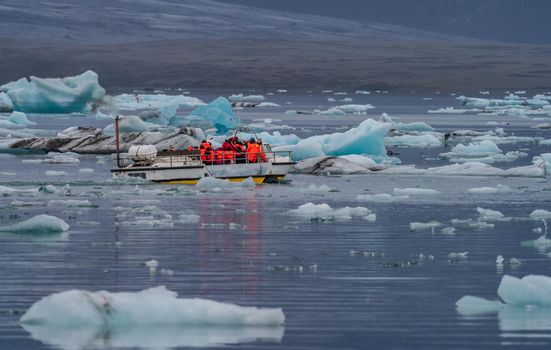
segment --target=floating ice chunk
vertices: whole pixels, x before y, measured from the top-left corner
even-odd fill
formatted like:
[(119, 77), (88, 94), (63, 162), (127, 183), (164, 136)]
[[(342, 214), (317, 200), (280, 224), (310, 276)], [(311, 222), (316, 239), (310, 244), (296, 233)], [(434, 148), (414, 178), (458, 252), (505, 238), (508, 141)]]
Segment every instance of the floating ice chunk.
[(440, 192), (436, 190), (432, 189), (418, 188), (394, 188), (394, 194), (399, 195), (422, 195), (427, 196), (440, 194)]
[(511, 266), (517, 266), (517, 267), (523, 264), (522, 263), (519, 259), (518, 259), (514, 257), (510, 259), (510, 262)]
[(77, 158), (79, 155), (75, 153), (67, 153), (61, 154), (49, 153), (46, 158), (42, 160), (42, 162), (52, 164), (71, 164), (78, 163), (80, 162), (78, 158)]
[[(373, 161), (370, 162), (366, 160), (364, 164), (359, 164), (357, 159), (353, 159), (356, 161), (350, 161), (349, 156), (341, 157), (329, 157), (324, 156), (320, 157), (310, 158), (297, 163), (292, 170), (296, 173), (301, 173), (319, 175), (327, 175), (325, 174), (339, 175), (358, 174), (367, 173), (380, 170), (388, 166), (384, 164), (377, 164)], [(371, 159), (366, 157), (361, 157), (364, 158)]]
[(83, 173), (94, 173), (95, 170), (92, 168), (82, 168), (78, 170), (80, 171), (78, 172)]
[(153, 268), (157, 268), (159, 265), (158, 261), (153, 259), (153, 260), (146, 261), (144, 264), (146, 267)]
[(453, 107), (445, 107), (447, 108), (442, 108), (434, 110), (429, 110), (428, 113), (431, 114), (460, 114), (473, 113), (477, 113), (481, 111), (480, 109), (456, 109)]
[(499, 211), (477, 207), (477, 211), (479, 215), (479, 220), (482, 221), (503, 221), (510, 220), (510, 218), (507, 218)]
[(160, 109), (166, 106), (177, 106), (177, 108), (194, 108), (206, 104), (199, 99), (193, 97), (181, 95), (172, 95), (156, 94), (152, 95), (148, 94), (122, 94), (114, 97), (114, 103), (119, 109), (124, 110)]
[(184, 120), (192, 126), (201, 127), (205, 129), (211, 127), (216, 128), (218, 132), (224, 132), (236, 128), (240, 123), (239, 118), (234, 113), (229, 101), (223, 97), (219, 97), (205, 106), (201, 106), (192, 111), (190, 115)]
[(336, 106), (324, 111), (315, 111), (315, 113), (323, 115), (341, 115), (352, 114), (363, 115), (367, 114), (367, 111), (376, 108), (370, 104), (360, 105), (362, 104), (348, 104), (346, 105), (342, 105)]
[(498, 255), (496, 259), (496, 265), (499, 266), (503, 266), (503, 263), (505, 259), (504, 258), (502, 255)]
[(259, 120), (254, 119), (255, 123), (252, 123), (247, 126), (248, 129), (260, 131), (261, 130), (267, 131), (276, 130), (285, 130), (294, 129), (296, 128), (286, 125), (279, 125), (273, 122), (278, 121), (282, 121), (280, 120), (276, 120), (265, 118), (267, 119)]
[(420, 135), (406, 135), (387, 137), (384, 140), (385, 144), (389, 146), (414, 147), (424, 148), (433, 147), (438, 147), (442, 145), (442, 143), (439, 138), (432, 134), (424, 134)]
[(161, 267), (160, 273), (161, 275), (166, 276), (172, 276), (174, 275), (174, 271), (170, 269), (162, 268)]
[(466, 259), (468, 256), (468, 252), (453, 252), (449, 254), (448, 255), (448, 259), (453, 260), (462, 259)]
[(0, 185), (0, 196), (9, 196), (15, 194), (22, 194), (20, 193), (26, 194), (24, 193), (31, 194), (36, 193), (39, 191), (35, 189), (18, 189), (10, 187)]
[(426, 223), (418, 222), (414, 222), (410, 223), (410, 230), (413, 231), (421, 231), (432, 230), (441, 226), (443, 224), (437, 221), (431, 221)]
[(474, 229), (491, 229), (495, 228), (495, 224), (489, 223), (482, 221), (479, 220), (475, 221), (472, 219), (452, 219), (451, 221), (452, 225), (461, 226), (463, 226)]
[(73, 199), (69, 200), (50, 200), (48, 203), (49, 206), (64, 206), (68, 208), (91, 208), (96, 207), (98, 206), (93, 204), (88, 200), (78, 200)]
[(34, 217), (16, 224), (0, 227), (0, 232), (8, 232), (30, 234), (41, 234), (60, 233), (69, 230), (69, 225), (63, 220), (54, 216), (46, 215), (38, 215)]
[(245, 189), (243, 188), (251, 189), (255, 187), (254, 179), (248, 178), (241, 182), (232, 182), (228, 180), (220, 179), (213, 177), (202, 177), (195, 186), (202, 191), (213, 191), (218, 192), (227, 189)]
[(508, 275), (504, 275), (498, 289), (498, 294), (502, 300), (506, 302), (508, 305), (519, 306), (540, 306), (547, 307), (551, 306), (551, 293), (548, 292), (551, 290), (551, 278), (546, 276), (530, 275), (526, 276), (521, 279)]
[(37, 124), (34, 122), (30, 121), (27, 117), (25, 113), (15, 111), (11, 113), (11, 115), (6, 119), (0, 119), (0, 127), (9, 129), (16, 128), (23, 128), (31, 126)]
[(378, 157), (386, 158), (386, 149), (384, 143), (384, 137), (388, 131), (389, 125), (385, 123), (381, 123), (371, 119), (367, 119), (358, 126), (343, 133), (336, 133), (324, 135), (313, 136), (302, 140), (295, 145), (277, 147), (273, 149), (276, 151), (293, 151), (292, 157), (296, 160), (299, 160), (327, 155), (336, 156), (355, 154), (363, 154)]
[(106, 291), (92, 292), (80, 290), (72, 290), (53, 294), (42, 299), (35, 303), (31, 307), (21, 318), (20, 323), (25, 324), (31, 324), (54, 325), (72, 327), (112, 327), (119, 326), (123, 327), (142, 326), (168, 326), (172, 325), (189, 326), (256, 326), (260, 327), (279, 326), (284, 324), (285, 318), (281, 309), (261, 309), (254, 307), (246, 307), (197, 298), (193, 299), (177, 298), (177, 294), (162, 286), (134, 293), (130, 292), (112, 293)]
[(372, 94), (368, 91), (362, 90), (358, 90), (354, 93), (360, 95), (367, 95)]
[(539, 156), (535, 157), (534, 158), (535, 161), (539, 161), (543, 163), (546, 167), (546, 171), (549, 173), (551, 173), (551, 153), (544, 153)]
[(260, 103), (264, 101), (265, 97), (261, 95), (251, 95), (245, 96), (242, 94), (236, 94), (229, 96), (228, 99), (231, 102), (243, 102)]
[(546, 210), (538, 209), (536, 210), (534, 210), (529, 216), (531, 219), (536, 220), (547, 219), (551, 219), (551, 212)]
[(392, 128), (399, 131), (406, 132), (429, 132), (434, 131), (434, 128), (427, 124), (423, 122), (412, 122), (410, 123), (399, 123), (393, 124)]
[(406, 175), (451, 175), (456, 176), (460, 175), (465, 176), (504, 176), (527, 177), (545, 177), (546, 175), (545, 162), (535, 161), (533, 165), (529, 166), (524, 166), (505, 169), (496, 168), (484, 163), (476, 162), (468, 162), (461, 164), (454, 164), (445, 166), (422, 169), (417, 168), (414, 166), (395, 166), (381, 169), (381, 173), (387, 174)]
[(508, 186), (498, 185), (495, 187), (480, 187), (467, 189), (469, 193), (478, 194), (491, 194), (506, 193), (511, 192), (514, 190)]
[(364, 207), (346, 207), (333, 209), (327, 203), (320, 204), (306, 203), (293, 210), (291, 210), (287, 213), (294, 216), (305, 217), (309, 219), (317, 219), (333, 221), (334, 220), (349, 220), (353, 217), (364, 217), (372, 213), (370, 210)]
[(357, 195), (356, 200), (364, 202), (385, 203), (391, 203), (396, 202), (405, 201), (409, 200), (410, 196), (408, 195), (397, 196), (393, 196), (389, 194), (386, 194), (382, 193), (384, 194), (379, 194), (371, 195), (367, 194), (363, 195)]
[(271, 108), (280, 107), (280, 105), (276, 103), (270, 102), (262, 102), (258, 104), (257, 107), (269, 107)]
[(1, 86), (0, 90), (5, 91), (11, 100), (14, 110), (23, 112), (40, 113), (61, 113), (84, 112), (89, 109), (94, 104), (98, 104), (102, 102), (105, 95), (105, 90), (98, 84), (98, 75), (92, 71), (88, 71), (78, 76), (62, 78), (39, 78), (31, 76), (30, 81), (22, 80)]
[(441, 233), (445, 235), (455, 235), (456, 231), (457, 230), (453, 227), (446, 227), (442, 229), (441, 228)]
[(489, 300), (482, 298), (474, 296), (464, 296), (456, 302), (456, 306), (457, 310), (460, 314), (467, 315), (474, 315), (488, 313), (492, 313), (496, 312), (501, 309), (504, 305), (500, 301), (494, 300)]
[(459, 144), (454, 147), (451, 152), (445, 153), (440, 154), (440, 157), (445, 159), (456, 158), (480, 158), (494, 155), (503, 153), (503, 151), (493, 142), (489, 140), (484, 140), (484, 141), (472, 143), (467, 145)]
[(363, 217), (363, 219), (367, 221), (372, 222), (376, 221), (377, 215), (373, 213)]
[(312, 195), (312, 194), (316, 195), (325, 194), (333, 191), (333, 189), (326, 185), (320, 185), (319, 187), (314, 184), (310, 184), (307, 188), (302, 188), (301, 187), (300, 192), (304, 194), (308, 194)]
[(65, 176), (68, 174), (64, 171), (57, 171), (49, 170), (47, 171), (46, 172), (46, 176)]

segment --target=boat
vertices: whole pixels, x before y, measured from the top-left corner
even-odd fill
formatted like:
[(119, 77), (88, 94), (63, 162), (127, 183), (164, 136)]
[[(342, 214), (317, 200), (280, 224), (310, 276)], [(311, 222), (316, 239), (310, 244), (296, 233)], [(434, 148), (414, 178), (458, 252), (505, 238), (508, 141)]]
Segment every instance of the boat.
[(234, 182), (240, 182), (250, 178), (257, 184), (281, 182), (295, 164), (292, 160), (290, 151), (272, 151), (269, 144), (261, 144), (264, 161), (258, 153), (257, 161), (249, 161), (248, 153), (221, 160), (205, 159), (199, 150), (170, 150), (158, 151), (154, 145), (134, 145), (129, 148), (127, 157), (122, 157), (120, 152), (119, 135), (119, 118), (117, 117), (115, 123), (116, 135), (117, 167), (111, 170), (113, 179), (134, 179), (139, 178), (163, 184), (196, 184), (201, 178), (210, 177), (228, 180)]

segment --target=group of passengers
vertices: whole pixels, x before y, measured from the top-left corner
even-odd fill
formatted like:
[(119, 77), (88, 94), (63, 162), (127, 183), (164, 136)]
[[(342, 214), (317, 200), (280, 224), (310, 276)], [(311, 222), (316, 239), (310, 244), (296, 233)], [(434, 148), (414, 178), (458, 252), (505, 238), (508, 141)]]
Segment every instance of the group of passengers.
[(199, 147), (191, 147), (187, 150), (199, 150), (201, 155), (201, 160), (206, 164), (214, 165), (237, 163), (253, 163), (268, 162), (262, 146), (262, 141), (252, 138), (247, 142), (242, 142), (238, 137), (234, 136), (233, 137), (226, 139), (220, 148), (214, 149), (211, 143), (203, 139)]

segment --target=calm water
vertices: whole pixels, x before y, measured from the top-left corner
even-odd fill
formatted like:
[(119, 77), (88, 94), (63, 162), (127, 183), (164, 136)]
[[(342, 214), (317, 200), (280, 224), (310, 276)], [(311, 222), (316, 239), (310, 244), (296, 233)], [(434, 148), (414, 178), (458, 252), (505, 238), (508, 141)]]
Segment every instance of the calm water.
[[(35, 189), (44, 184), (70, 185), (70, 195), (17, 193), (0, 198), (0, 220), (4, 226), (44, 213), (61, 217), (72, 226), (64, 235), (36, 236), (0, 233), (0, 350), (29, 349), (117, 348), (156, 349), (199, 347), (325, 349), (438, 349), (551, 348), (551, 311), (529, 312), (505, 312), (473, 317), (460, 316), (455, 309), (455, 301), (467, 294), (495, 299), (501, 275), (551, 274), (551, 260), (543, 250), (521, 246), (520, 242), (542, 236), (532, 231), (544, 222), (526, 220), (533, 209), (551, 209), (551, 183), (548, 179), (366, 175), (337, 177), (289, 175), (287, 184), (258, 186), (251, 190), (224, 190), (220, 192), (199, 192), (193, 187), (144, 184), (116, 184), (109, 180), (110, 157), (80, 156), (80, 163), (59, 165), (24, 163), (22, 159), (39, 159), (43, 156), (21, 156), (2, 154), (0, 184), (20, 189)], [(284, 328), (271, 331), (232, 329), (148, 329), (115, 334), (30, 334), (19, 325), (20, 314), (43, 296), (70, 289), (136, 291), (163, 284), (183, 297), (198, 297), (245, 305), (282, 308), (287, 319)], [(419, 97), (364, 96), (354, 102), (374, 103), (373, 117), (385, 111), (400, 121), (424, 121), (442, 131), (461, 129), (490, 130), (487, 121), (510, 121), (505, 132), (551, 138), (551, 131), (534, 131), (530, 120), (499, 117), (427, 115), (426, 110), (456, 104), (450, 97), (425, 102)], [(326, 96), (279, 97), (271, 99), (283, 105), (279, 109), (241, 112), (242, 119), (281, 118), (283, 123), (297, 127), (296, 134), (305, 135), (333, 132), (337, 127), (357, 125), (364, 117), (285, 116), (284, 110), (327, 106)], [(476, 218), (476, 207), (499, 210), (513, 221), (496, 223), (495, 229), (477, 230), (457, 226), (456, 235), (448, 236), (437, 231), (410, 232), (409, 223), (435, 220), (451, 226), (450, 219)], [(332, 207), (365, 206), (377, 214), (377, 220), (371, 223), (361, 218), (330, 222), (314, 222), (289, 215), (288, 211), (308, 202), (328, 204)], [(441, 194), (430, 196), (412, 196), (408, 201), (396, 203), (361, 203), (355, 199), (358, 194), (392, 193), (394, 188), (416, 187), (437, 189)], [(398, 149), (403, 164), (446, 165), (446, 161), (429, 160), (445, 149)], [(41, 129), (59, 130), (72, 125), (105, 125), (90, 118), (58, 119), (33, 117)], [(530, 163), (531, 156), (550, 151), (550, 147), (520, 144), (501, 147), (507, 151), (528, 147), (530, 156), (513, 163), (503, 163), (496, 166), (511, 167)], [(499, 185), (513, 187), (513, 192), (500, 194), (470, 194), (468, 188)], [(143, 262), (156, 259), (161, 267), (174, 271), (174, 275), (151, 274)], [(521, 259), (522, 266), (496, 268), (496, 255)], [(331, 186), (336, 191), (314, 195), (299, 191), (311, 184)], [(166, 218), (192, 213), (200, 215), (200, 222), (183, 224)], [(89, 200), (95, 207), (75, 209), (55, 200)], [(448, 262), (448, 253), (469, 251), (467, 260)], [(159, 226), (132, 225), (139, 218), (162, 220)], [(128, 216), (129, 210), (154, 205), (159, 210)], [(66, 171), (66, 177), (44, 176), (47, 170)], [(95, 173), (78, 173), (80, 168), (93, 168)], [(432, 255), (434, 259), (419, 259), (419, 254)]]

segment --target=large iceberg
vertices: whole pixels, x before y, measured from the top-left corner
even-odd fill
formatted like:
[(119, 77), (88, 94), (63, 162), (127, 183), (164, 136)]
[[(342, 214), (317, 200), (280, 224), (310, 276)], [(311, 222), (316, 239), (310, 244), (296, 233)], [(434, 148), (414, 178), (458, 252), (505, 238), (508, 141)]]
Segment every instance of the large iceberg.
[(388, 131), (390, 126), (389, 124), (379, 122), (372, 119), (366, 119), (358, 127), (352, 128), (345, 132), (314, 136), (301, 140), (295, 145), (282, 146), (274, 148), (275, 151), (292, 151), (292, 158), (295, 160), (301, 160), (309, 158), (324, 156), (338, 156), (356, 154), (364, 154), (372, 157), (381, 159), (386, 158), (387, 155), (384, 143), (384, 138)]
[(13, 110), (24, 112), (37, 113), (61, 113), (84, 112), (91, 110), (97, 105), (102, 103), (105, 95), (105, 90), (99, 85), (98, 76), (94, 71), (87, 71), (79, 75), (73, 77), (59, 78), (38, 78), (31, 75), (30, 80), (23, 78), (17, 81), (0, 86), (0, 92), (5, 92), (11, 102)]
[(243, 326), (266, 327), (284, 325), (285, 317), (281, 309), (262, 309), (255, 307), (247, 307), (197, 298), (191, 299), (179, 298), (176, 293), (161, 286), (137, 292), (126, 292), (112, 293), (107, 291), (91, 292), (83, 290), (71, 290), (50, 295), (45, 297), (33, 304), (21, 318), (20, 322), (25, 325), (44, 325), (75, 328), (100, 327), (165, 326), (227, 326), (234, 327)]

